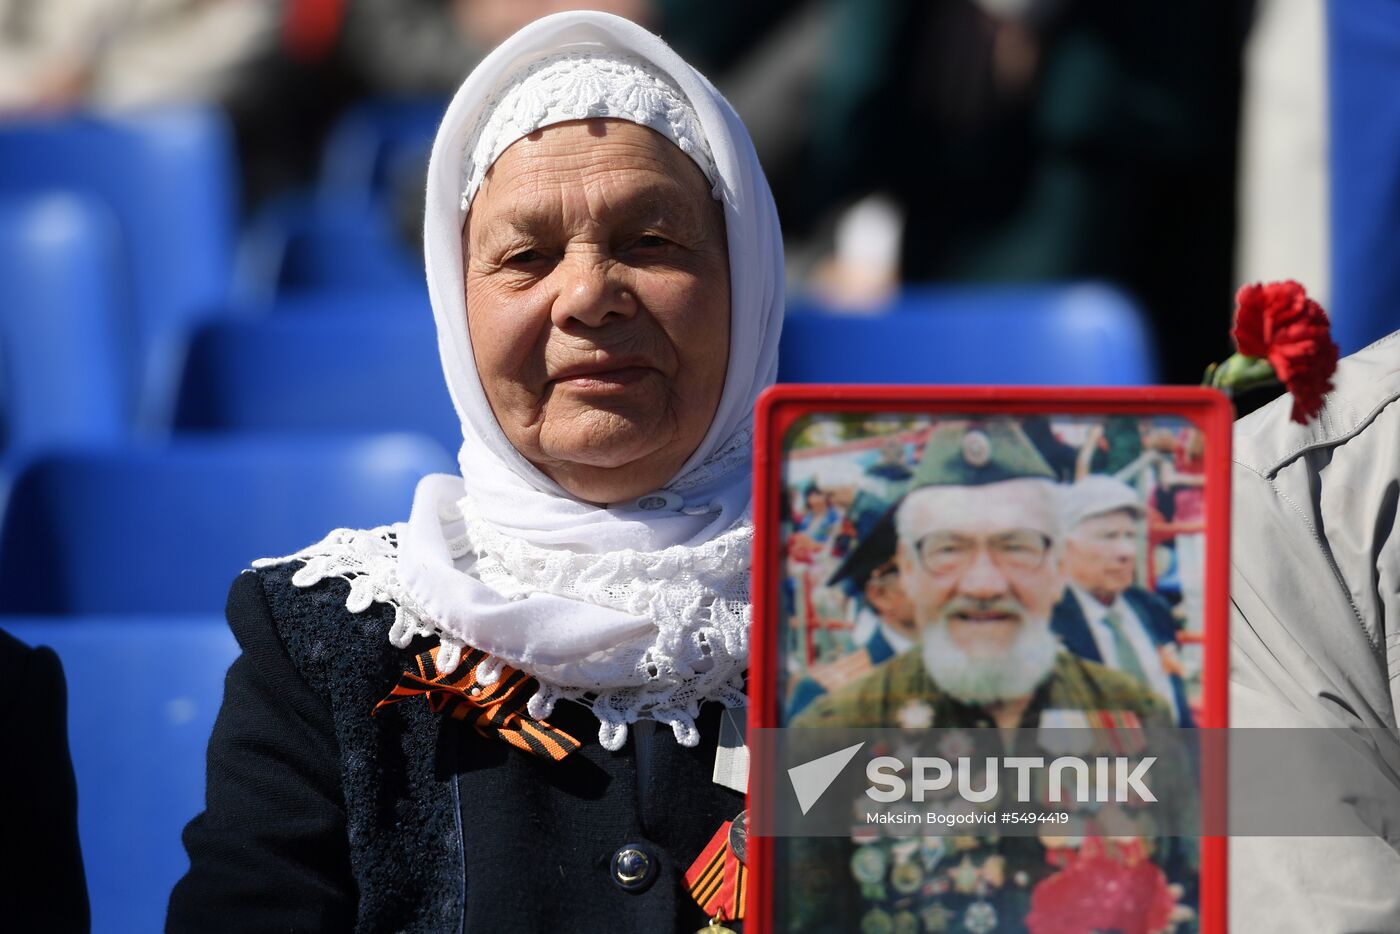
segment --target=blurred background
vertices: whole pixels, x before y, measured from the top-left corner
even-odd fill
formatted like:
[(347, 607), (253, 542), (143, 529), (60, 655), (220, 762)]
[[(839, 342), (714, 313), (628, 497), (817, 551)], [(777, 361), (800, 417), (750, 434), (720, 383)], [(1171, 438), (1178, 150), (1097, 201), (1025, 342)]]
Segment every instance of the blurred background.
[[(459, 431), (440, 374), (418, 243), (427, 152), (447, 97), (485, 52), (530, 19), (576, 5), (538, 0), (0, 0), (0, 626), (26, 643), (54, 646), (67, 672), (69, 723), (85, 869), (96, 931), (156, 930), (184, 859), (177, 832), (202, 805), (203, 750), (235, 647), (218, 618), (227, 583), (254, 557), (292, 552), (336, 526), (368, 526), (403, 519), (418, 476), (452, 468)], [(1170, 4), (1094, 0), (613, 0), (591, 3), (654, 29), (718, 85), (748, 124), (778, 201), (789, 255), (790, 312), (780, 362), (784, 381), (1070, 384), (1198, 383), (1205, 365), (1228, 355), (1233, 288), (1246, 280), (1297, 278), (1329, 309), (1344, 354), (1400, 326), (1400, 3), (1390, 0), (1178, 0)], [(9, 674), (0, 689), (21, 715), (38, 702)], [(3, 847), (13, 853), (21, 832), (6, 824)]]

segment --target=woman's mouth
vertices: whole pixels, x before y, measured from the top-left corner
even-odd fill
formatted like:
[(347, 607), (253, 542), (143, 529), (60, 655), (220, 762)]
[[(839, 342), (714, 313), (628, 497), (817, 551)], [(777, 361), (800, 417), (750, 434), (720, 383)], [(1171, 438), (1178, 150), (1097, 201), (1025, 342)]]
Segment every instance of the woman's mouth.
[(650, 373), (654, 372), (651, 368), (637, 365), (630, 365), (613, 368), (593, 369), (571, 372), (554, 378), (553, 382), (557, 385), (566, 386), (573, 390), (590, 391), (598, 391), (629, 386), (643, 379)]

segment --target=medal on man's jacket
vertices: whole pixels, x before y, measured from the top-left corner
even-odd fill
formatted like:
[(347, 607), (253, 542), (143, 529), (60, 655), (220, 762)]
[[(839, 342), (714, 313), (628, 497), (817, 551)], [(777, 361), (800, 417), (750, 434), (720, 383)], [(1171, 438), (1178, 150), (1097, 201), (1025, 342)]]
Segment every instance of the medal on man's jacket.
[(742, 812), (732, 821), (723, 822), (686, 873), (685, 878), (690, 894), (712, 920), (699, 934), (733, 934), (732, 930), (722, 926), (720, 922), (742, 920), (747, 887), (747, 870), (743, 861), (746, 854), (746, 812)]

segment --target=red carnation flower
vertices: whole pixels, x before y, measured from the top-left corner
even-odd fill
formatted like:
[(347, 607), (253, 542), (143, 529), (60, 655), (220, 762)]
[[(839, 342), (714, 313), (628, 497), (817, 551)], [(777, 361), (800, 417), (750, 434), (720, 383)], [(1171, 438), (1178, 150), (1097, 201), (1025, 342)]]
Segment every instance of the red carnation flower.
[(1030, 912), (1024, 921), (1031, 934), (1090, 934), (1101, 931), (1115, 931), (1124, 934), (1154, 934), (1169, 927), (1174, 901), (1161, 868), (1146, 860), (1129, 867), (1109, 857), (1081, 855), (1067, 868), (1045, 879), (1032, 892)]
[(1321, 411), (1324, 394), (1332, 389), (1331, 378), (1337, 366), (1338, 348), (1331, 338), (1327, 314), (1305, 291), (1299, 283), (1291, 280), (1277, 283), (1245, 285), (1237, 294), (1235, 323), (1232, 333), (1240, 354), (1246, 357), (1267, 359), (1275, 375), (1293, 397), (1292, 419), (1302, 425)]

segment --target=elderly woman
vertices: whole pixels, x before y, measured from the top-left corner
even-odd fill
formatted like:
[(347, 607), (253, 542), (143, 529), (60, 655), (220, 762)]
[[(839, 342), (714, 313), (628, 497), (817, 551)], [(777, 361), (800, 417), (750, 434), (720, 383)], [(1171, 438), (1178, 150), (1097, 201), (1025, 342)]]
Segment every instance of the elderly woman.
[(751, 413), (757, 393), (773, 379), (782, 310), (782, 246), (772, 199), (743, 125), (713, 87), (657, 38), (621, 18), (575, 12), (539, 20), (504, 43), (471, 74), (449, 106), (433, 149), (428, 178), (427, 271), (446, 380), (462, 422), (461, 475), (425, 478), (405, 523), (372, 530), (341, 530), (293, 557), (260, 562), (233, 585), (228, 618), (244, 652), (231, 669), (209, 752), (207, 809), (185, 831), (192, 867), (171, 896), (170, 930), (545, 931), (694, 931), (712, 920), (689, 894), (683, 875), (721, 826), (744, 809), (743, 794), (714, 780), (722, 709), (742, 706), (747, 654)]

